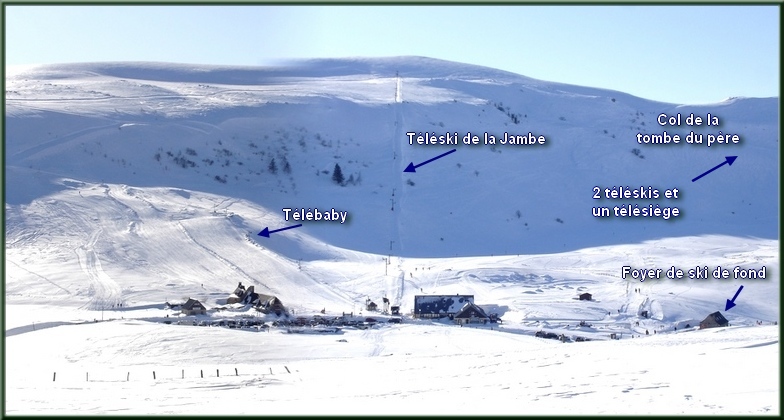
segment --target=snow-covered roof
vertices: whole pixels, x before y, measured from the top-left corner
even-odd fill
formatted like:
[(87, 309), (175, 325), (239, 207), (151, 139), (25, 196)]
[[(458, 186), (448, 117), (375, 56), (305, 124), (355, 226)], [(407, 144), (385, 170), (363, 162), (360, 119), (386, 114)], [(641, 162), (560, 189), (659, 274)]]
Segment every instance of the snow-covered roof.
[(195, 309), (206, 309), (203, 304), (202, 304), (197, 300), (189, 298), (187, 302), (182, 306), (182, 309), (188, 310)]
[(721, 313), (717, 311), (708, 315), (708, 317), (702, 322), (705, 322), (711, 320), (715, 321), (718, 325), (724, 325), (729, 323), (729, 322)]
[(479, 318), (489, 318), (483, 309), (477, 305), (472, 302), (468, 302), (453, 316), (456, 318), (472, 318), (470, 317)]
[(475, 296), (471, 295), (415, 295), (414, 314), (440, 314), (445, 315), (457, 313), (467, 302), (473, 302)]

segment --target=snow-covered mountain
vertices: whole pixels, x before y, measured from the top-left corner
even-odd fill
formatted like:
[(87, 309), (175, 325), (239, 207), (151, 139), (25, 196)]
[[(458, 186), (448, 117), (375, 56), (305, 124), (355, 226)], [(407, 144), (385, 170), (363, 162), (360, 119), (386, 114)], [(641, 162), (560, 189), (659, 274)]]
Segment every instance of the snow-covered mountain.
[[(669, 332), (697, 324), (745, 285), (734, 309), (725, 314), (735, 327), (772, 323), (779, 314), (779, 163), (778, 98), (732, 98), (718, 104), (684, 105), (656, 102), (613, 91), (547, 82), (489, 68), (418, 57), (305, 60), (274, 67), (230, 67), (157, 63), (92, 63), (39, 66), (6, 73), (5, 106), (6, 334), (18, 358), (36, 346), (33, 336), (46, 339), (73, 327), (61, 323), (100, 317), (158, 319), (165, 313), (162, 302), (198, 298), (210, 307), (221, 305), (240, 282), (277, 297), (299, 314), (361, 312), (365, 300), (386, 297), (408, 314), (417, 294), (473, 294), (479, 304), (501, 315), (506, 332), (523, 333), (503, 346), (531, 345), (537, 339), (523, 336), (541, 329), (605, 339), (611, 334), (644, 335), (645, 330)], [(651, 280), (621, 279), (622, 266), (653, 269), (740, 268), (765, 272), (765, 279)], [(410, 144), (408, 133), (462, 137), (468, 133), (479, 136), (544, 135), (545, 145), (476, 144), (436, 145)], [(594, 217), (594, 207), (634, 206), (677, 207), (681, 215), (671, 218)], [(442, 331), (416, 324), (401, 332), (362, 333), (355, 357), (381, 356), (381, 339)], [(346, 211), (346, 223), (285, 219), (285, 208)], [(133, 323), (121, 323), (116, 330), (160, 338), (181, 327)], [(102, 338), (103, 351), (142, 355), (151, 345)], [(300, 361), (320, 357), (315, 350), (278, 354), (289, 350), (266, 342), (266, 357)], [(659, 191), (660, 199), (594, 199), (608, 190)], [(55, 363), (80, 363), (97, 356), (85, 347), (51, 355)], [(739, 143), (685, 144), (689, 132), (738, 139)], [(681, 136), (681, 144), (638, 144), (637, 135), (664, 134)], [(770, 344), (771, 333), (739, 333), (749, 348)], [(210, 363), (234, 354), (236, 347), (211, 345)], [(718, 117), (718, 125), (687, 126), (686, 116)], [(660, 115), (681, 116), (681, 126), (659, 125)], [(778, 411), (778, 406), (761, 404), (732, 412)], [(190, 348), (197, 340), (177, 333), (176, 348)], [(404, 173), (409, 163), (420, 164), (456, 148), (455, 152)], [(174, 353), (155, 345), (162, 359), (176, 365)], [(695, 178), (725, 161), (727, 155), (738, 158), (694, 182)], [(258, 232), (299, 225), (304, 226), (261, 237)], [(591, 292), (595, 300), (576, 304), (578, 293)], [(123, 363), (138, 365), (138, 357), (114, 356)], [(664, 191), (678, 188), (678, 199), (664, 199)], [(335, 165), (341, 168), (343, 183), (334, 182)], [(592, 321), (591, 330), (577, 326), (580, 320)], [(677, 346), (679, 333), (662, 346)], [(95, 327), (100, 337), (114, 332)], [(247, 314), (247, 308), (236, 307), (235, 315)], [(701, 412), (688, 403), (684, 412)]]
[[(687, 235), (718, 234), (777, 238), (778, 145), (777, 98), (739, 98), (705, 106), (657, 103), (611, 91), (549, 83), (486, 68), (419, 58), (313, 61), (291, 68), (243, 68), (123, 63), (46, 66), (7, 79), (7, 171), (14, 182), (8, 184), (7, 203), (24, 204), (46, 192), (63, 190), (51, 181), (54, 177), (145, 187), (172, 187), (249, 200), (266, 208), (273, 220), (246, 220), (251, 229), (284, 224), (282, 208), (334, 208), (350, 212), (350, 224), (306, 223), (302, 231), (324, 242), (350, 250), (415, 257), (430, 257), (559, 252), (589, 247)], [(608, 220), (592, 216), (591, 207), (623, 203), (593, 199), (595, 187), (680, 189), (679, 199), (639, 202), (678, 207), (683, 214), (672, 220)], [(695, 128), (693, 132), (739, 134), (740, 144), (686, 145), (639, 145), (636, 133), (687, 135), (693, 127), (658, 126), (660, 113), (719, 117), (720, 126)], [(410, 145), (405, 132), (445, 134), (532, 134), (546, 136), (545, 146), (434, 146)], [(724, 160), (725, 155), (739, 155), (736, 164), (694, 184), (690, 180)], [(413, 174), (402, 172), (410, 162), (417, 164), (453, 148), (458, 152)], [(330, 178), (337, 163), (351, 182), (339, 187)], [(268, 170), (274, 158), (278, 173)]]

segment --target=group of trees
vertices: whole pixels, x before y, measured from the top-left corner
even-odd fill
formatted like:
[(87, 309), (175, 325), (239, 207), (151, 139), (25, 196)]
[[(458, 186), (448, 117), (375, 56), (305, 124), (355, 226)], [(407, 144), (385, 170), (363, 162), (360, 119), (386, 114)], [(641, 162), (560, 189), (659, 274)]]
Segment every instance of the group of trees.
[[(360, 183), (360, 175), (350, 174), (347, 179), (340, 165), (336, 163), (333, 169), (331, 177), (332, 181), (340, 186), (353, 185)], [(286, 156), (278, 155), (278, 160), (274, 157), (270, 158), (267, 168), (268, 172), (276, 175), (280, 169), (284, 174), (290, 174), (292, 170), (291, 166)], [(166, 153), (170, 159), (183, 168), (194, 167), (199, 166), (184, 156), (180, 151), (176, 156), (170, 151)], [(225, 148), (221, 150), (216, 149), (217, 155), (233, 156), (233, 152)], [(214, 178), (217, 182), (223, 183), (227, 183), (227, 177), (215, 175)], [(185, 155), (190, 156), (197, 156), (197, 152), (191, 148), (186, 148)], [(155, 160), (160, 162), (162, 148), (155, 155)], [(212, 165), (214, 162), (210, 159), (205, 158), (204, 162)]]
[[(271, 158), (271, 159), (268, 166), (268, 171), (273, 174), (276, 174), (278, 170), (277, 164), (275, 160), (275, 158)], [(283, 169), (282, 169), (284, 173), (289, 174), (291, 173), (291, 168), (290, 164), (284, 155), (282, 159), (283, 163)]]
[(332, 181), (341, 186), (345, 186), (349, 184), (355, 185), (361, 182), (360, 174), (356, 177), (352, 174), (346, 179), (340, 166), (336, 163), (332, 173)]
[[(504, 113), (511, 119), (514, 124), (520, 124), (521, 118), (521, 114), (517, 113), (512, 113), (510, 107), (506, 106), (506, 107), (501, 103), (494, 103), (494, 106), (500, 111)], [(527, 114), (525, 116), (527, 119)]]

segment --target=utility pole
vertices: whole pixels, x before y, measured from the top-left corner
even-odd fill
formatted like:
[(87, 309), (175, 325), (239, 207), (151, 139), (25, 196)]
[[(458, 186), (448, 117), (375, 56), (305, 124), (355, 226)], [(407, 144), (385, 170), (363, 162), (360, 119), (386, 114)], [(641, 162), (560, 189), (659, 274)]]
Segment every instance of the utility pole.
[(395, 241), (390, 240), (390, 252), (387, 259), (386, 258), (385, 271), (385, 275), (389, 274), (388, 273), (388, 266), (391, 265), (391, 258), (392, 246), (394, 242)]
[(402, 102), (401, 94), (400, 93), (401, 81), (399, 76), (399, 72), (396, 71), (396, 77), (395, 98), (395, 102), (398, 103)]

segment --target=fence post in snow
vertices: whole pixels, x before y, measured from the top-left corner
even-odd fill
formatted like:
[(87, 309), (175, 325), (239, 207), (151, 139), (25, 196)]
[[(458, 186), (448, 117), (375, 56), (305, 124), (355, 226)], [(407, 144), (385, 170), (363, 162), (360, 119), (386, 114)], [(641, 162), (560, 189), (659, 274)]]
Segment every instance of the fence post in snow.
[(182, 371), (182, 379), (184, 379), (184, 368)]
[(54, 372), (53, 375), (53, 383), (56, 379), (56, 372)]
[(156, 375), (154, 370), (153, 373), (152, 371), (154, 380), (156, 379)]
[(291, 373), (287, 366), (284, 366), (288, 373)]
[(202, 379), (203, 377), (203, 370), (200, 370), (200, 375)]
[(235, 376), (238, 376), (238, 370), (235, 366)]
[(89, 381), (89, 372), (86, 372), (86, 381), (90, 382)]
[(271, 366), (269, 369), (270, 371), (271, 376), (273, 374)]
[(219, 369), (216, 369), (216, 372), (218, 378), (219, 376)]
[(127, 374), (126, 381), (129, 381), (129, 377), (130, 373), (128, 371)]

